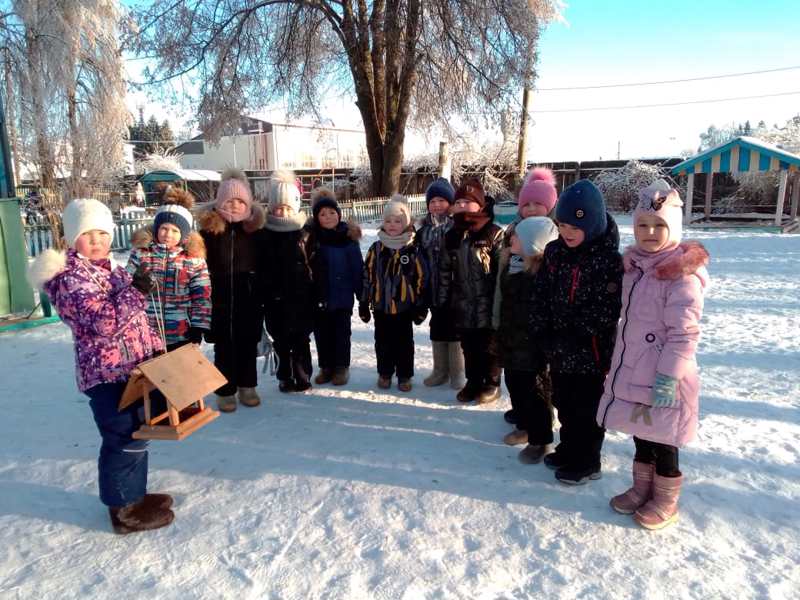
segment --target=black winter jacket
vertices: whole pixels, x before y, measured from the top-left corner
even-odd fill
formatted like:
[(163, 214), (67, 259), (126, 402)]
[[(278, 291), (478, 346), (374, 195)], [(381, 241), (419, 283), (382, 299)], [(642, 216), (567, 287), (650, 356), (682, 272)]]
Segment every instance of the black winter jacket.
[(425, 291), (425, 303), (427, 307), (437, 307), (438, 299), (440, 275), (439, 267), (440, 263), (440, 258), (444, 250), (443, 245), (444, 236), (453, 227), (453, 219), (449, 216), (440, 217), (437, 222), (429, 213), (420, 222), (415, 238), (415, 242), (424, 260), (428, 279)]
[(502, 246), (503, 230), (490, 221), (476, 232), (452, 229), (445, 234), (445, 249), (440, 258), (439, 286), (438, 301), (439, 306), (449, 308), (453, 313), (453, 321), (456, 329), (483, 329), (492, 327), (492, 308)]
[(207, 249), (207, 261), (212, 287), (212, 307), (211, 330), (208, 341), (215, 342), (257, 343), (261, 338), (263, 318), (263, 303), (259, 259), (264, 237), (264, 212), (259, 204), (253, 202), (251, 218), (244, 222), (231, 224), (227, 222), (213, 209), (201, 214), (198, 220), (201, 234)]
[(568, 248), (561, 237), (547, 245), (544, 254), (544, 262), (538, 273), (531, 303), (530, 326), (533, 337), (544, 341), (551, 370), (556, 373), (587, 374), (606, 374), (610, 365), (621, 306), (621, 288), (623, 272), (622, 258), (619, 249), (619, 233), (615, 222), (609, 214), (606, 232), (597, 239), (573, 249)]
[(264, 244), (261, 261), (264, 280), (264, 297), (265, 319), (268, 332), (273, 339), (282, 339), (307, 335), (313, 330), (315, 305), (314, 296), (314, 285), (305, 247), (309, 232), (304, 229), (289, 231), (270, 230), (269, 216), (264, 238)]

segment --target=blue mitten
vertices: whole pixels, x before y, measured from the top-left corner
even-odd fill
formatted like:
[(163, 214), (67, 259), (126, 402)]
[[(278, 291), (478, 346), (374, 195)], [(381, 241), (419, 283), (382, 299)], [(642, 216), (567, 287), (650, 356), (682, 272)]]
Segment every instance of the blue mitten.
[(677, 379), (657, 372), (653, 387), (652, 400), (652, 406), (659, 408), (670, 408), (675, 406), (677, 402)]

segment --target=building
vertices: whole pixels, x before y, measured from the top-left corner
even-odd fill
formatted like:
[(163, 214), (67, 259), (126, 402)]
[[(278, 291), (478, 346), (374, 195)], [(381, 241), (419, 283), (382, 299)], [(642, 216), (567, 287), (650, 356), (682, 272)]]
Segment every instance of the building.
[(367, 157), (364, 131), (357, 130), (290, 124), (277, 124), (245, 116), (235, 134), (223, 136), (217, 143), (206, 142), (202, 134), (176, 147), (175, 153), (181, 155), (179, 160), (183, 168), (221, 171), (232, 166), (247, 171), (273, 171), (279, 169), (305, 170), (312, 169), (349, 169), (368, 162)]

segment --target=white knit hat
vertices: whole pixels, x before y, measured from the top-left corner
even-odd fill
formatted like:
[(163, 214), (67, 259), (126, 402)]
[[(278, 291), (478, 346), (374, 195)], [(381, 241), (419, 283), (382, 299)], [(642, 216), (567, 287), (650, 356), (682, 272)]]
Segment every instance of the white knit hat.
[(299, 212), (301, 207), (301, 195), (296, 183), (296, 176), (290, 171), (278, 171), (273, 174), (270, 182), (269, 197), (269, 209), (272, 210), (277, 207), (283, 205), (291, 207), (295, 213)]
[(524, 256), (531, 256), (544, 251), (546, 245), (550, 242), (558, 238), (558, 229), (552, 220), (547, 217), (540, 216), (525, 218), (515, 226), (514, 232), (520, 240)]
[(678, 191), (663, 179), (658, 179), (645, 188), (639, 191), (639, 201), (633, 215), (635, 227), (640, 218), (647, 214), (655, 215), (660, 218), (668, 225), (669, 235), (666, 247), (675, 247), (680, 243), (682, 236), (683, 206)]
[(411, 218), (410, 209), (406, 199), (402, 194), (394, 194), (384, 208), (383, 215), (384, 220), (390, 216), (400, 216), (403, 220), (403, 227), (407, 228), (411, 222)]
[(96, 199), (75, 199), (66, 206), (63, 212), (62, 217), (64, 232), (64, 237), (69, 247), (74, 248), (76, 241), (80, 235), (92, 230), (98, 230), (106, 232), (113, 237), (115, 227), (111, 211), (106, 205)]

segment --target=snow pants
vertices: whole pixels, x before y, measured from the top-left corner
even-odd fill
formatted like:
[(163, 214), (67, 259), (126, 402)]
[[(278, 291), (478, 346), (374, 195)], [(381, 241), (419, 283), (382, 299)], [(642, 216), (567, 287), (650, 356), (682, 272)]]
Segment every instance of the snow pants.
[(564, 458), (569, 468), (578, 470), (593, 467), (600, 467), (602, 444), (604, 440), (605, 430), (596, 424), (596, 418), (599, 402), (604, 390), (604, 374), (590, 375), (566, 373), (551, 373), (553, 404), (558, 411), (558, 418), (561, 425), (560, 432), (560, 442), (555, 451)]
[(504, 373), (505, 384), (509, 392), (512, 407), (516, 420), (517, 428), (528, 432), (528, 443), (532, 445), (544, 445), (553, 443), (553, 420), (552, 407), (543, 385), (543, 378), (548, 376), (546, 371), (541, 372), (516, 370), (505, 368)]
[(392, 315), (379, 311), (374, 311), (375, 329), (375, 349), (377, 361), (377, 372), (384, 377), (390, 377), (396, 372), (398, 379), (410, 379), (414, 373), (414, 346), (412, 312), (410, 311)]
[(132, 435), (140, 426), (142, 422), (139, 416), (140, 403), (136, 403), (120, 412), (117, 407), (125, 387), (126, 383), (109, 383), (96, 385), (84, 392), (90, 399), (90, 404), (96, 424), (102, 440), (98, 461), (99, 487), (100, 499), (103, 504), (113, 507), (120, 507), (139, 501), (146, 493), (148, 466), (147, 440), (133, 440)]
[(312, 374), (312, 364), (309, 339), (308, 335), (296, 334), (291, 336), (277, 337), (273, 340), (274, 349), (278, 357), (277, 377), (279, 381), (301, 381), (308, 382)]
[(488, 329), (463, 329), (458, 331), (464, 356), (465, 366), (465, 375), (468, 383), (479, 386), (490, 385), (499, 387), (501, 382), (501, 368), (497, 350), (496, 331)]
[(349, 368), (351, 360), (351, 328), (352, 308), (323, 311), (319, 311), (315, 318), (314, 336), (317, 349), (319, 368), (332, 370), (338, 367)]
[(636, 448), (634, 460), (640, 462), (648, 464), (654, 464), (656, 469), (656, 474), (663, 477), (676, 477), (681, 475), (678, 462), (678, 447), (642, 439), (635, 436), (633, 437)]
[(442, 342), (454, 342), (459, 340), (453, 321), (452, 312), (448, 307), (432, 307), (430, 310), (430, 317), (429, 324), (431, 341)]

